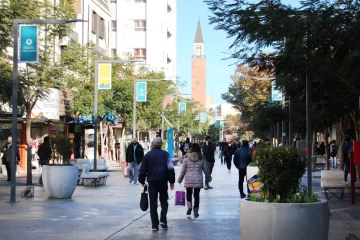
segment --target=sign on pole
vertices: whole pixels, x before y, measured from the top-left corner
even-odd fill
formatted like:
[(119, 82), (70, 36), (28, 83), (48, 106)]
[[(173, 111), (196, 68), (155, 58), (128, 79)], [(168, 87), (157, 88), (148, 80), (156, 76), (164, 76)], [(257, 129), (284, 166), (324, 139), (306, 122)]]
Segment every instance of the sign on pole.
[(179, 115), (184, 116), (186, 113), (186, 103), (184, 102), (180, 102), (179, 105)]
[(139, 102), (146, 102), (147, 100), (147, 82), (137, 82), (136, 97), (136, 101)]
[(275, 81), (272, 81), (272, 95), (271, 100), (274, 101), (282, 101), (282, 94), (280, 90), (276, 89), (276, 85)]
[(107, 63), (102, 63), (104, 64), (99, 64), (99, 73), (98, 78), (99, 80), (98, 85), (98, 89), (101, 90), (110, 90), (111, 88), (112, 69), (112, 65)]
[(22, 63), (37, 63), (38, 61), (38, 26), (34, 25), (28, 26), (30, 25), (20, 25), (20, 51), (19, 62)]
[(167, 149), (171, 159), (172, 157), (173, 159), (174, 149), (174, 130), (173, 128), (169, 128), (167, 132), (167, 145), (168, 149)]
[(206, 123), (207, 122), (206, 119), (207, 121), (207, 117), (206, 113), (202, 112), (200, 114), (200, 123)]

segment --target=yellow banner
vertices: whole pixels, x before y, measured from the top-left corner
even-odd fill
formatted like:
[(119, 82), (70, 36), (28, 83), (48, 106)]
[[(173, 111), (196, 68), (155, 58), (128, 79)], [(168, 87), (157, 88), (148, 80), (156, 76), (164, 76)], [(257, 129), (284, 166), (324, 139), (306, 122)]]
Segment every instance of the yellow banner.
[(112, 65), (110, 64), (99, 64), (98, 87), (99, 90), (107, 90), (111, 89), (111, 74), (112, 76), (111, 69)]

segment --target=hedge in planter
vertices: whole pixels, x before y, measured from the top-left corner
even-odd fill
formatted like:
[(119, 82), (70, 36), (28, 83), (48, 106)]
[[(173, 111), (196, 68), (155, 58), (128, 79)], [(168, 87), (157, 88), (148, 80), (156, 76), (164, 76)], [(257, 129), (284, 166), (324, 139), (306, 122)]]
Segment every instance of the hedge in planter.
[(301, 150), (295, 148), (275, 147), (266, 146), (256, 149), (256, 157), (260, 178), (264, 185), (263, 190), (265, 200), (269, 202), (290, 202), (289, 200), (298, 192), (301, 179), (305, 172), (306, 162), (305, 153)]

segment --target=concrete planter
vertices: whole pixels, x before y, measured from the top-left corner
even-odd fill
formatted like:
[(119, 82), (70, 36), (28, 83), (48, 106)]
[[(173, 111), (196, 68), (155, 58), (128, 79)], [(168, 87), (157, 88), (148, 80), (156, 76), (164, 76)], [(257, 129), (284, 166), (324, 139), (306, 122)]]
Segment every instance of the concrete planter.
[(78, 166), (58, 166), (44, 165), (42, 174), (43, 184), (45, 190), (49, 198), (60, 199), (67, 199), (71, 197), (77, 185), (78, 179)]
[(262, 239), (271, 240), (326, 240), (328, 239), (329, 219), (330, 212), (329, 211), (328, 202), (321, 200), (315, 203), (299, 203), (295, 204), (287, 203), (271, 203), (253, 202), (243, 199), (240, 201), (240, 225), (241, 235), (243, 240), (258, 240)]

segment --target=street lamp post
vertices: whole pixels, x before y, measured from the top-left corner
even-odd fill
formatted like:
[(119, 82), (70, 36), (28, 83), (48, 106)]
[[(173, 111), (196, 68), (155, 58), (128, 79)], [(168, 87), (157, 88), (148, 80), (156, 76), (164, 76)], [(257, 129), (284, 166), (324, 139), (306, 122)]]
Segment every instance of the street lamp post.
[(142, 62), (142, 61), (122, 60), (95, 60), (95, 74), (94, 93), (94, 147), (94, 171), (98, 170), (97, 169), (97, 152), (98, 148), (97, 144), (97, 121), (98, 93), (98, 88), (99, 68), (99, 64), (105, 63), (114, 64), (128, 63), (137, 62)]
[[(133, 138), (136, 138), (136, 105), (137, 87), (137, 82), (159, 82), (166, 81), (170, 81), (172, 80), (162, 79), (135, 79), (134, 82), (134, 87), (133, 104)], [(163, 136), (162, 137), (163, 139)]]
[[(13, 39), (14, 43), (13, 50), (13, 73), (12, 106), (12, 134), (13, 144), (17, 145), (17, 126), (18, 104), (18, 51), (18, 39), (19, 25), (22, 24), (64, 24), (76, 22), (85, 22), (81, 19), (63, 20), (53, 20), (31, 19), (14, 19), (13, 24), (14, 22), (13, 31), (14, 32)], [(15, 203), (16, 201), (16, 155), (17, 147), (11, 147), (11, 163), (10, 161), (11, 168), (11, 182), (10, 203)], [(27, 159), (27, 184), (30, 185), (32, 184), (32, 176), (31, 159)]]

